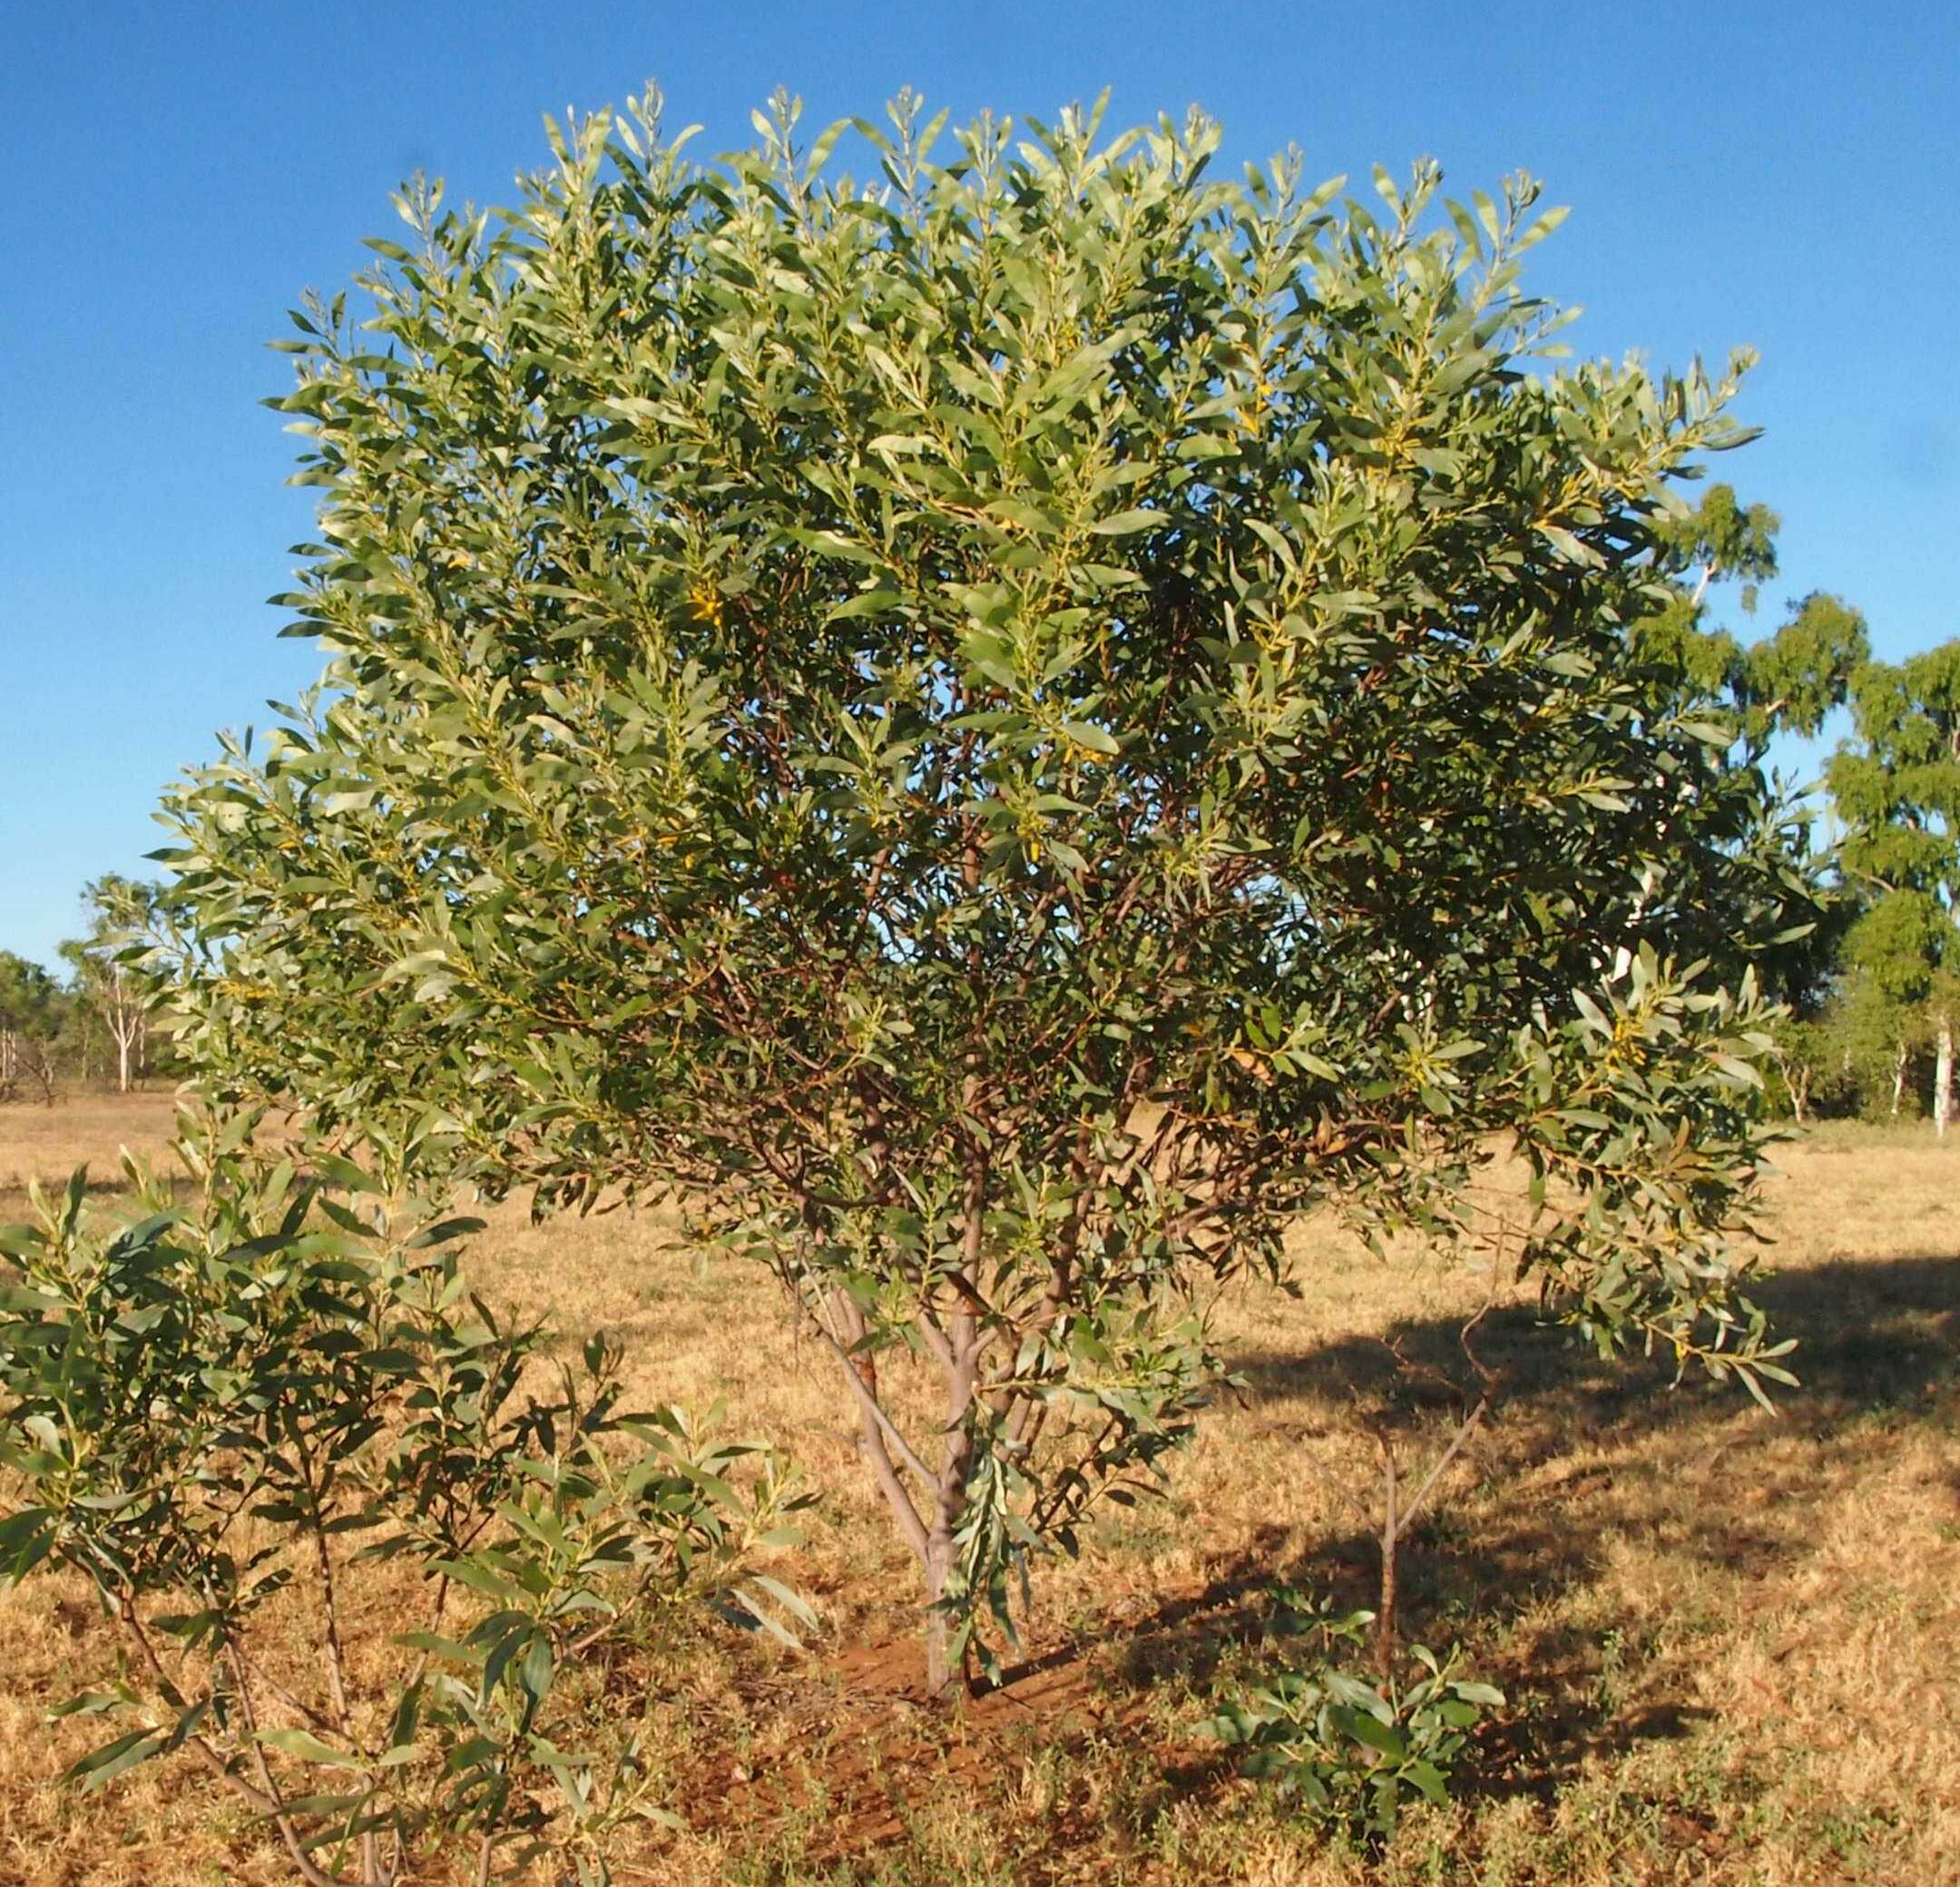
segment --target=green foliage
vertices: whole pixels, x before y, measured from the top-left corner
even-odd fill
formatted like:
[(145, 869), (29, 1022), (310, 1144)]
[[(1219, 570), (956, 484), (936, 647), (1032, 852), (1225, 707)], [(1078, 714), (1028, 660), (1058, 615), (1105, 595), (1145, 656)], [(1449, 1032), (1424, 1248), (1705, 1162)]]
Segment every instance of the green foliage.
[(1857, 677), (1852, 698), (1856, 735), (1832, 757), (1826, 778), (1847, 829), (1839, 851), (1847, 874), (1886, 895), (1928, 899), (1950, 918), (1960, 895), (1960, 640), (1921, 653), (1895, 667), (1871, 662)]
[(1788, 618), (1769, 635), (1747, 644), (1710, 621), (1711, 584), (1740, 580), (1742, 609), (1754, 615), (1759, 583), (1778, 572), (1775, 536), (1780, 522), (1765, 505), (1740, 505), (1733, 487), (1720, 483), (1709, 488), (1699, 505), (1658, 523), (1656, 561), (1667, 582), (1663, 603), (1636, 631), (1644, 653), (1686, 698), (1701, 698), (1710, 711), (1753, 742), (1779, 728), (1814, 737), (1831, 709), (1844, 704), (1851, 679), (1869, 659), (1868, 637), (1863, 617), (1836, 596), (1817, 591), (1791, 604)]
[(62, 992), (54, 977), (38, 963), (10, 952), (0, 952), (0, 1026), (22, 1034), (43, 1032), (55, 1027)]
[(1750, 587), (1742, 595), (1743, 609), (1753, 613), (1756, 604), (1755, 586), (1778, 573), (1776, 537), (1781, 527), (1779, 516), (1763, 504), (1741, 504), (1732, 485), (1720, 482), (1710, 486), (1697, 505), (1664, 522), (1655, 533), (1665, 562), (1671, 572), (1698, 571), (1700, 589), (1719, 580), (1740, 580)]
[[(1890, 1068), (1886, 1083), (1896, 1111), (1909, 1059), (1925, 1038), (1947, 1042), (1936, 1084), (1950, 1087), (1955, 975), (1960, 973), (1960, 640), (1925, 651), (1896, 666), (1870, 662), (1858, 672), (1852, 689), (1854, 732), (1828, 763), (1827, 783), (1847, 829), (1838, 849), (1839, 865), (1859, 904), (1844, 944), (1846, 985), (1841, 1005), (1847, 1032), (1863, 1049), (1879, 1015)], [(1950, 1108), (1950, 1095), (1935, 1094), (1935, 1112), (1943, 1128)]]
[(1868, 657), (1868, 637), (1862, 614), (1828, 592), (1815, 592), (1798, 601), (1790, 617), (1771, 638), (1750, 647), (1740, 691), (1753, 724), (1763, 727), (1779, 727), (1808, 738), (1818, 734), (1830, 709), (1844, 705), (1850, 682)]
[[(836, 127), (803, 152), (789, 102), (759, 117), (760, 147), (697, 171), (661, 132), (654, 102), (562, 130), (514, 210), (458, 213), (433, 188), (407, 194), (357, 321), (339, 297), (299, 313), (290, 415), (323, 508), (293, 609), (329, 657), (321, 683), (256, 752), (238, 740), (170, 797), (183, 1044), (217, 1094), (292, 1103), (552, 1207), (678, 1187), (705, 1235), (761, 1260), (806, 1305), (862, 1414), (866, 1455), (919, 1560), (951, 1656), (1038, 1549), (1069, 1542), (1093, 1502), (1146, 1483), (1206, 1393), (1203, 1290), (1246, 1266), (1279, 1269), (1284, 1227), (1311, 1204), (1448, 1230), (1468, 1174), (1513, 1143), (1549, 1188), (1526, 1266), (1591, 1333), (1733, 1354), (1727, 1227), (1754, 1181), (1750, 1108), (1766, 1012), (1740, 972), (1813, 921), (1810, 870), (1749, 748), (1641, 630), (1672, 596), (1678, 480), (1742, 435), (1722, 412), (1734, 381), (1542, 362), (1562, 318), (1522, 289), (1519, 258), (1556, 224), (1528, 180), (1447, 204), (1433, 166), (1346, 205), (1289, 160), (1215, 181), (1216, 126), (1198, 115), (1099, 142), (1094, 114), (956, 132), (902, 98), (888, 127)], [(886, 1403), (879, 1360), (902, 1350), (941, 1372), (946, 1413), (907, 1433)], [(870, 191), (829, 161), (848, 133), (881, 173)]]
[[(81, 899), (88, 924), (83, 937), (63, 943), (59, 953), (71, 970), (73, 996), (81, 1020), (99, 1025), (106, 1035), (118, 1091), (125, 1091), (150, 1071), (152, 1034), (168, 1035), (152, 1029), (162, 987), (153, 963), (161, 928), (168, 928), (159, 908), (159, 885), (110, 873), (85, 885)], [(88, 1043), (81, 1043), (85, 1071)]]
[[(802, 1602), (744, 1566), (793, 1503), (768, 1452), (720, 1441), (679, 1410), (622, 1411), (614, 1350), (595, 1337), (578, 1368), (548, 1364), (540, 1328), (506, 1325), (464, 1287), (454, 1244), (473, 1225), (392, 1201), (347, 1161), (322, 1157), (339, 1198), (240, 1144), (250, 1123), (242, 1116), (217, 1132), (189, 1125), (179, 1149), (201, 1188), (189, 1211), (173, 1209), (132, 1169), (156, 1209), (121, 1229), (90, 1224), (82, 1174), (34, 1227), (0, 1233), (11, 1276), (0, 1294), (0, 1454), (19, 1489), (0, 1520), (0, 1578), (65, 1564), (89, 1579), (122, 1642), (118, 1676), (66, 1707), (117, 1716), (129, 1726), (76, 1764), (71, 1778), (96, 1789), (138, 1763), (188, 1748), (275, 1826), (304, 1878), (386, 1887), (455, 1840), (513, 1872), (544, 1852), (577, 1854), (593, 1880), (622, 1821), (666, 1812), (637, 1767), (634, 1744), (592, 1708), (580, 1667), (689, 1596), (781, 1633)], [(376, 1645), (340, 1590), (349, 1562), (395, 1562), (423, 1626)]]
[(1882, 999), (1903, 1014), (1924, 1002), (1930, 992), (1936, 972), (1952, 950), (1953, 920), (1936, 894), (1916, 887), (1880, 890), (1861, 914), (1846, 939), (1845, 954), (1847, 970), (1867, 980)]
[(73, 1026), (73, 1001), (44, 966), (10, 952), (0, 952), (0, 1103), (29, 1094), (45, 1101), (53, 1100), (63, 1041)]
[(1283, 1670), (1231, 1698), (1202, 1726), (1206, 1733), (1241, 1751), (1243, 1774), (1269, 1780), (1315, 1822), (1364, 1842), (1381, 1843), (1393, 1835), (1401, 1808), (1418, 1798), (1443, 1806), (1471, 1730), (1486, 1710), (1504, 1703), (1502, 1691), (1465, 1676), (1460, 1647), (1441, 1658), (1416, 1645), (1407, 1654), (1420, 1674), (1406, 1683), (1379, 1683), (1340, 1662), (1358, 1657), (1375, 1616), (1367, 1610), (1338, 1615), (1325, 1600), (1298, 1608), (1284, 1592), (1281, 1616), (1288, 1629), (1317, 1637), (1319, 1655), (1296, 1668)]

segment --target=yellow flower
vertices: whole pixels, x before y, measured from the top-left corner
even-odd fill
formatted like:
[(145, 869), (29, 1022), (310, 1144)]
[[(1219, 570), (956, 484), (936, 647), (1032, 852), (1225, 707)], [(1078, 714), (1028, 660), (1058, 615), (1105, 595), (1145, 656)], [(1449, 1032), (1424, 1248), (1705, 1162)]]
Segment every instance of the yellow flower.
[(724, 606), (717, 588), (704, 579), (696, 581), (689, 589), (688, 599), (693, 609), (697, 619), (717, 628), (722, 625), (724, 618)]

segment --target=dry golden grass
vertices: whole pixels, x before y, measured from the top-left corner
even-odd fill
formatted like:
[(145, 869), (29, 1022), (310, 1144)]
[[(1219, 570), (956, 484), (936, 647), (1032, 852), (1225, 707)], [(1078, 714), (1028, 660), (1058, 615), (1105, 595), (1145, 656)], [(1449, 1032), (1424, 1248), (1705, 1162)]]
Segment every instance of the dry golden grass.
[(0, 1109), (0, 1210), (15, 1218), (25, 1208), (22, 1196), (31, 1180), (50, 1188), (64, 1185), (76, 1166), (87, 1166), (92, 1188), (113, 1189), (122, 1185), (119, 1159), (122, 1148), (159, 1158), (172, 1132), (174, 1098), (166, 1091), (126, 1095), (92, 1094), (62, 1099), (52, 1106), (15, 1104)]
[[(1278, 1655), (1259, 1641), (1258, 1591), (1276, 1575), (1367, 1601), (1378, 1458), (1363, 1423), (1387, 1421), (1414, 1464), (1453, 1419), (1443, 1398), (1409, 1394), (1384, 1338), (1416, 1369), (1447, 1366), (1479, 1279), (1420, 1253), (1387, 1266), (1310, 1225), (1300, 1231), (1301, 1300), (1248, 1292), (1221, 1308), (1221, 1331), (1248, 1385), (1176, 1466), (1171, 1497), (1102, 1524), (1082, 1559), (1042, 1569), (1024, 1676), (949, 1722), (906, 1703), (915, 1576), (861, 1476), (828, 1364), (744, 1273), (695, 1267), (658, 1216), (532, 1226), (501, 1210), (468, 1261), (485, 1295), (547, 1314), (570, 1339), (603, 1325), (626, 1336), (636, 1396), (727, 1403), (732, 1422), (777, 1439), (826, 1492), (811, 1537), (788, 1570), (822, 1607), (826, 1636), (806, 1659), (703, 1638), (641, 1673), (649, 1742), (693, 1829), (652, 1840), (621, 1880), (670, 1883), (932, 1882), (1334, 1887), (1334, 1883), (1711, 1882), (1752, 1887), (1960, 1882), (1960, 1148), (1915, 1131), (1828, 1129), (1787, 1151), (1771, 1190), (1774, 1272), (1757, 1294), (1802, 1344), (1799, 1389), (1773, 1420), (1731, 1391), (1587, 1360), (1514, 1305), (1495, 1318), (1486, 1347), (1521, 1384), (1413, 1545), (1404, 1569), (1406, 1629), (1434, 1644), (1461, 1638), (1510, 1695), (1452, 1809), (1412, 1815), (1387, 1855), (1371, 1862), (1321, 1843), (1190, 1732), (1213, 1686)], [(108, 1649), (80, 1589), (47, 1581), (0, 1598), (10, 1672), (0, 1692), (0, 1882), (124, 1884), (287, 1879), (260, 1837), (190, 1768), (150, 1765), (100, 1798), (75, 1796), (54, 1780), (93, 1733), (44, 1713), (100, 1668)], [(111, 1172), (114, 1146), (165, 1131), (167, 1106), (0, 1112), (0, 1174), (59, 1176), (80, 1156)]]

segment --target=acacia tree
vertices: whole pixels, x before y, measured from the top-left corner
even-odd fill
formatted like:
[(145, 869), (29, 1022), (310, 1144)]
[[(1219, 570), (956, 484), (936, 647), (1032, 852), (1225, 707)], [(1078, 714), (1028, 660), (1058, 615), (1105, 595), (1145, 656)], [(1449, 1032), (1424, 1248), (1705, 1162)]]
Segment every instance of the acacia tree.
[(1561, 317), (1521, 290), (1517, 258), (1553, 225), (1529, 181), (1447, 205), (1428, 166), (1370, 209), (1304, 186), (1296, 158), (1214, 182), (1215, 127), (1198, 115), (1100, 143), (1094, 116), (945, 132), (902, 98), (887, 130), (857, 125), (883, 176), (869, 191), (796, 146), (791, 103), (758, 116), (760, 146), (697, 171), (662, 136), (652, 102), (553, 134), (554, 159), (509, 212), (455, 211), (432, 187), (399, 200), (410, 240), (381, 243), (358, 322), (338, 297), (300, 312), (292, 415), (323, 509), (293, 609), (329, 657), (322, 680), (257, 750), (236, 739), (170, 797), (183, 1040), (215, 1090), (278, 1100), (555, 1207), (676, 1187), (705, 1231), (776, 1273), (838, 1355), (867, 1462), (924, 1572), (935, 1682), (1007, 1621), (1011, 1574), (1132, 1485), (1187, 1430), (1215, 1370), (1199, 1314), (1209, 1282), (1279, 1263), (1285, 1227), (1313, 1203), (1448, 1227), (1471, 1170), (1510, 1145), (1533, 1164), (1538, 1212), (1519, 1262), (1592, 1341), (1660, 1340), (1716, 1369), (1775, 1375), (1725, 1235), (1752, 1181), (1760, 1010), (1746, 960), (1806, 919), (1808, 875), (1759, 768), (1680, 660), (1635, 633), (1669, 598), (1671, 483), (1742, 435), (1722, 412), (1733, 382), (1534, 362)]
[[(93, 1792), (145, 1761), (184, 1754), (237, 1798), (309, 1887), (392, 1887), (428, 1878), (442, 1849), (475, 1848), (474, 1882), (524, 1879), (549, 1853), (560, 1880), (606, 1882), (605, 1850), (642, 1819), (671, 1814), (604, 1687), (564, 1680), (624, 1642), (657, 1638), (684, 1598), (786, 1638), (809, 1608), (757, 1567), (802, 1503), (770, 1450), (710, 1436), (714, 1416), (622, 1408), (619, 1347), (593, 1335), (578, 1366), (543, 1370), (544, 1326), (510, 1323), (467, 1288), (453, 1247), (473, 1227), (400, 1183), (283, 1137), (276, 1152), (252, 1147), (253, 1115), (205, 1119), (185, 1112), (172, 1150), (189, 1189), (122, 1159), (140, 1212), (94, 1219), (83, 1169), (56, 1199), (29, 1187), (36, 1223), (0, 1228), (0, 1589), (53, 1569), (90, 1584), (121, 1650), (113, 1679), (56, 1709), (107, 1721), (115, 1732), (65, 1776)], [(386, 1607), (349, 1603), (348, 1572), (387, 1563), (406, 1579), (419, 1629), (397, 1632)]]
[(1891, 1004), (1897, 1017), (1892, 1111), (1898, 1112), (1914, 1028), (1924, 1027), (1935, 1047), (1934, 1117), (1942, 1137), (1953, 1110), (1953, 1040), (1955, 976), (1960, 971), (1960, 646), (1952, 640), (1894, 666), (1871, 662), (1859, 672), (1853, 685), (1854, 738), (1841, 746), (1829, 763), (1826, 781), (1847, 827), (1839, 850), (1844, 870), (1869, 901), (1847, 938), (1847, 957)]
[[(1741, 504), (1732, 486), (1717, 483), (1693, 508), (1655, 521), (1655, 565), (1663, 585), (1661, 604), (1634, 625), (1634, 643), (1654, 682), (1654, 711), (1691, 709), (1732, 728), (1752, 763), (1768, 736), (1785, 731), (1815, 738), (1831, 710), (1845, 704), (1851, 679), (1870, 658), (1863, 615), (1829, 592), (1815, 592), (1791, 601), (1783, 621), (1768, 635), (1746, 642), (1716, 618), (1718, 586), (1740, 585), (1739, 601), (1746, 617), (1757, 614), (1760, 584), (1776, 575), (1779, 517), (1764, 504)], [(1778, 935), (1760, 958), (1770, 993), (1795, 1012), (1779, 1032), (1778, 1066), (1790, 1073), (1789, 1049), (1828, 997), (1856, 898), (1836, 885), (1822, 892), (1808, 926)], [(1795, 1088), (1788, 1090), (1801, 1119), (1804, 1106)], [(1796, 842), (1793, 865), (1807, 848)]]

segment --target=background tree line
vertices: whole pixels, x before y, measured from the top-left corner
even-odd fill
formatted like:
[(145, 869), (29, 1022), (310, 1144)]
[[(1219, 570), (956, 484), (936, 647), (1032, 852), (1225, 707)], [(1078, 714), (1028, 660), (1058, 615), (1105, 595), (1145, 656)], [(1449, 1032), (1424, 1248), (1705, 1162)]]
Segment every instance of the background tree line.
[(133, 960), (151, 939), (159, 886), (112, 874), (93, 880), (83, 891), (83, 934), (58, 946), (64, 976), (14, 952), (0, 950), (0, 1102), (27, 1100), (50, 1104), (64, 1091), (104, 1088), (125, 1093), (150, 1078), (177, 1073), (179, 1065), (159, 1012), (158, 980)]
[(1942, 1136), (1954, 1114), (1954, 1021), (1960, 1009), (1960, 933), (1955, 921), (1960, 888), (1960, 640), (1951, 640), (1896, 665), (1865, 660), (1851, 672), (1848, 692), (1853, 728), (1826, 765), (1828, 816), (1836, 827), (1836, 898), (1816, 947), (1784, 995), (1790, 1012), (1779, 1031), (1772, 1095), (1801, 1121), (1818, 1114), (1894, 1119), (1928, 1113)]
[(1744, 614), (1755, 613), (1760, 584), (1777, 575), (1777, 515), (1764, 505), (1741, 504), (1731, 485), (1715, 484), (1694, 511), (1667, 530), (1669, 596), (1643, 633), (1711, 697), (1726, 699), (1741, 735), (1817, 737), (1832, 708), (1847, 708), (1851, 724), (1825, 765), (1819, 825), (1831, 870), (1825, 921), (1777, 953), (1771, 980), (1789, 1013), (1777, 1031), (1769, 1105), (1796, 1117), (1932, 1118), (1942, 1136), (1954, 1115), (1954, 1024), (1960, 996), (1960, 639), (1891, 664), (1872, 659), (1863, 616), (1837, 596), (1817, 592), (1794, 601), (1775, 632), (1747, 645), (1717, 620), (1718, 586), (1730, 585)]

